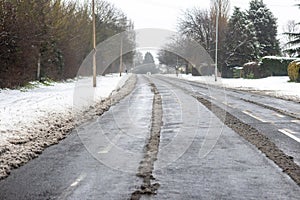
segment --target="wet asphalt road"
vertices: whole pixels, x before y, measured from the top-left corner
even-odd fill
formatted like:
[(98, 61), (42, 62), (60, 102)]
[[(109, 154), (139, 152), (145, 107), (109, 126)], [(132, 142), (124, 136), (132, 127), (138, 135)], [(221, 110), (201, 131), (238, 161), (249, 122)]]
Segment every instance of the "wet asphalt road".
[[(226, 91), (180, 80), (175, 80), (153, 76), (149, 77), (155, 84), (162, 98), (163, 108), (163, 123), (161, 131), (160, 149), (155, 163), (153, 176), (160, 185), (156, 196), (143, 196), (142, 199), (299, 199), (300, 193), (300, 188), (271, 161), (237, 134), (227, 127), (206, 108), (185, 91), (192, 91), (200, 93), (223, 107), (243, 121), (251, 124), (258, 129), (264, 130), (273, 141), (289, 155), (293, 155), (298, 164), (300, 152), (299, 142), (281, 132), (295, 132), (295, 138), (300, 131), (297, 119), (242, 100), (248, 99), (275, 107), (297, 115), (299, 107), (295, 103), (237, 91)], [(81, 126), (62, 142), (45, 150), (41, 156), (18, 169), (13, 171), (9, 177), (0, 182), (0, 199), (129, 199), (131, 194), (142, 184), (142, 180), (136, 176), (140, 162), (143, 158), (145, 145), (149, 137), (153, 95), (147, 78), (139, 76), (136, 88), (132, 93), (96, 120), (86, 123)]]
[[(243, 91), (233, 90), (215, 87), (212, 87), (208, 85), (177, 79), (171, 79), (172, 84), (175, 86), (179, 86), (187, 91), (192, 91), (197, 94), (203, 96), (230, 113), (242, 121), (252, 126), (263, 133), (282, 150), (288, 155), (293, 157), (295, 162), (300, 166), (300, 108), (299, 103), (280, 99), (273, 97), (250, 93)], [(171, 81), (164, 78), (158, 77), (161, 80), (167, 81), (168, 84)], [(271, 107), (272, 109), (265, 108), (264, 106)], [(250, 102), (257, 102), (255, 104)], [(275, 111), (273, 110), (278, 110), (281, 112)]]

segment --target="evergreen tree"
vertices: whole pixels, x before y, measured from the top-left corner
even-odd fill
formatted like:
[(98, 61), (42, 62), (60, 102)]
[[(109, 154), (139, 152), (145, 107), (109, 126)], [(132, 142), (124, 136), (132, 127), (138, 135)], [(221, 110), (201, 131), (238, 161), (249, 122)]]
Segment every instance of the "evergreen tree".
[[(292, 32), (288, 33), (285, 33), (292, 39), (286, 44), (289, 45), (289, 48), (285, 49), (287, 50), (284, 50), (291, 54), (296, 56), (300, 57), (300, 32)], [(300, 26), (300, 22), (296, 25)], [(298, 4), (299, 9), (300, 8), (300, 4)]]
[(170, 51), (164, 50), (160, 50), (158, 53), (158, 59), (160, 64), (162, 64), (166, 65), (170, 67), (176, 67), (177, 65), (177, 60), (178, 60), (177, 58), (178, 56)]
[(277, 20), (263, 2), (263, 0), (252, 0), (250, 3), (250, 7), (247, 13), (248, 18), (250, 22), (252, 22), (255, 29), (256, 36), (259, 44), (259, 51), (258, 56), (261, 57), (268, 55), (276, 55), (280, 54), (279, 42), (276, 38), (277, 34)]
[(154, 63), (154, 59), (151, 53), (149, 52), (147, 52), (144, 57), (144, 59), (143, 64), (147, 64)]
[(256, 59), (257, 45), (257, 39), (256, 39), (254, 26), (249, 21), (245, 12), (241, 11), (239, 7), (235, 7), (232, 15), (228, 23), (228, 30), (225, 41), (226, 55), (225, 62), (227, 66), (231, 65), (235, 65), (242, 66), (246, 62)]

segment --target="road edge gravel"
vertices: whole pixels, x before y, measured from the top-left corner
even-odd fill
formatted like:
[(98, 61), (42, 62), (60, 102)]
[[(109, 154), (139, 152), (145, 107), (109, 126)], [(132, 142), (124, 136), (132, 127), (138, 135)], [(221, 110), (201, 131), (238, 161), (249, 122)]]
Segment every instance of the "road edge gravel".
[(110, 107), (116, 104), (132, 92), (135, 87), (137, 79), (136, 75), (131, 75), (126, 81), (124, 85), (111, 93), (109, 97), (92, 105), (84, 111), (77, 112), (76, 114), (70, 112), (63, 116), (60, 114), (52, 115), (50, 120), (45, 120), (47, 123), (40, 126), (30, 128), (27, 130), (23, 130), (28, 134), (24, 134), (22, 137), (15, 139), (10, 139), (9, 144), (0, 149), (0, 180), (4, 179), (9, 176), (10, 172), (14, 169), (18, 168), (25, 164), (31, 160), (38, 157), (46, 148), (59, 143), (59, 141), (63, 140), (70, 134), (71, 134), (75, 127), (80, 125), (90, 120), (102, 115), (102, 114), (110, 109)]

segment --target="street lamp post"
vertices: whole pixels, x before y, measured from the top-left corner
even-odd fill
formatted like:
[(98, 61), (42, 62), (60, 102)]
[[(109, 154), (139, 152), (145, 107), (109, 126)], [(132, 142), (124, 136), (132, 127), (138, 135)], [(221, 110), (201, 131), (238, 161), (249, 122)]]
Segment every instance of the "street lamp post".
[(93, 87), (96, 87), (96, 34), (95, 17), (95, 2), (96, 1), (92, 0), (92, 13), (93, 17), (92, 15), (93, 21)]
[(121, 38), (120, 53), (120, 64), (119, 68), (120, 78), (122, 76), (123, 66), (123, 57), (122, 59), (123, 53), (123, 39)]
[(220, 1), (216, 0), (217, 1), (216, 10), (216, 42), (215, 57), (215, 81), (217, 81), (217, 75), (218, 71), (217, 67), (218, 57), (218, 32), (219, 26), (218, 28), (219, 20), (219, 2)]

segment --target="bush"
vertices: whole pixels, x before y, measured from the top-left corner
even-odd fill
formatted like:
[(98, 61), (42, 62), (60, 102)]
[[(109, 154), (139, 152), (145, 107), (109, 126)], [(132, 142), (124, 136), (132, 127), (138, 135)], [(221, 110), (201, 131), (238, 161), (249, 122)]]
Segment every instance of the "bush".
[(258, 78), (262, 78), (266, 76), (266, 74), (260, 65), (256, 62), (248, 62), (250, 63), (245, 63), (243, 66), (243, 70), (244, 78), (253, 79)]
[(243, 76), (243, 72), (242, 67), (234, 67), (233, 70), (233, 77), (231, 78), (241, 78)]
[(295, 60), (295, 58), (278, 57), (272, 56), (265, 56), (267, 57), (263, 57), (261, 62), (260, 65), (263, 71), (269, 76), (286, 76), (288, 75), (287, 70), (287, 68), (290, 62)]
[(296, 82), (300, 82), (300, 60), (296, 60), (296, 61), (291, 62), (288, 67), (288, 75), (291, 81)]
[(234, 76), (234, 67), (236, 66), (232, 65), (228, 65), (228, 66), (225, 65), (221, 68), (222, 72), (221, 74), (222, 78), (233, 78)]
[(255, 79), (256, 78), (252, 72), (248, 74), (244, 77), (247, 79)]

